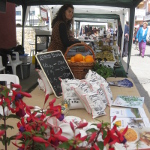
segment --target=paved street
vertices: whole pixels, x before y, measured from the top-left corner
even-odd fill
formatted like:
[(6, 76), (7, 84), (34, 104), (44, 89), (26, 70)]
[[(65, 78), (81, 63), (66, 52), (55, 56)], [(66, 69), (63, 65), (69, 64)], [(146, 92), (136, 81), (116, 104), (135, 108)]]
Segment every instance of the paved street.
[[(136, 49), (134, 44), (133, 44), (131, 53), (130, 68), (128, 72), (128, 76), (130, 79), (131, 77), (134, 82), (139, 92), (142, 97), (145, 97), (145, 103), (148, 108), (148, 109), (150, 113), (150, 46), (146, 46), (145, 56), (143, 59), (142, 57), (137, 54), (139, 54), (139, 50)], [(126, 71), (127, 69), (127, 57), (124, 57), (122, 61), (124, 67)]]

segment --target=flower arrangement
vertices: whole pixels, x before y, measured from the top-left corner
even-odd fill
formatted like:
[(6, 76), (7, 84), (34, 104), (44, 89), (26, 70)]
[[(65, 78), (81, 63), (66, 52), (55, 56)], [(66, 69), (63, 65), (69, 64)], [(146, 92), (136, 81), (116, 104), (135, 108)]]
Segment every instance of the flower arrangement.
[[(86, 135), (82, 136), (80, 132), (78, 133), (75, 131), (85, 128), (88, 124), (88, 122), (81, 122), (75, 125), (73, 122), (69, 122), (70, 127), (72, 131), (73, 135), (71, 139), (69, 139), (63, 135), (63, 130), (59, 126), (57, 130), (48, 124), (47, 121), (50, 118), (56, 118), (60, 121), (64, 120), (64, 116), (61, 112), (61, 105), (55, 106), (54, 105), (56, 98), (49, 102), (48, 106), (45, 106), (48, 99), (49, 99), (49, 94), (45, 98), (44, 104), (42, 109), (34, 110), (34, 106), (29, 106), (24, 103), (22, 99), (24, 95), (25, 96), (30, 98), (31, 96), (30, 94), (21, 91), (22, 87), (17, 84), (12, 84), (11, 87), (18, 89), (17, 91), (12, 90), (12, 94), (10, 95), (11, 90), (4, 86), (0, 86), (0, 105), (4, 113), (0, 115), (0, 120), (3, 120), (4, 124), (0, 124), (0, 140), (5, 147), (5, 150), (7, 150), (9, 144), (12, 140), (13, 145), (17, 147), (20, 150), (43, 150), (50, 146), (56, 149), (78, 150), (78, 149), (82, 150), (86, 149), (95, 150), (103, 150), (107, 144), (109, 150), (114, 150), (113, 146), (116, 142), (123, 143), (126, 147), (126, 140), (124, 136), (128, 128), (128, 126), (121, 134), (117, 129), (116, 125), (110, 130), (109, 125), (111, 124), (101, 121), (97, 124), (92, 124), (93, 128), (86, 130)], [(9, 137), (7, 135), (7, 129), (12, 128), (13, 130), (13, 126), (7, 125), (7, 119), (11, 119), (16, 117), (19, 121), (17, 125), (19, 133), (13, 136)], [(112, 120), (114, 121), (116, 117)]]

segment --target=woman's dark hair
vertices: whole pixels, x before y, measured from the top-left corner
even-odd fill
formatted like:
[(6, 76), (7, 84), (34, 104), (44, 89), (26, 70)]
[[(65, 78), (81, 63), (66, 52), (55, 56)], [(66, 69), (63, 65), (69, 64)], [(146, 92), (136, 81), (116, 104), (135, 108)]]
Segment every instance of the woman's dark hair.
[(69, 8), (70, 8), (74, 9), (73, 5), (69, 4), (66, 4), (62, 6), (58, 11), (55, 17), (52, 22), (52, 28), (53, 28), (56, 22), (59, 21), (64, 21), (66, 23), (67, 27), (67, 29), (70, 29), (72, 21), (72, 19), (66, 22), (65, 11)]

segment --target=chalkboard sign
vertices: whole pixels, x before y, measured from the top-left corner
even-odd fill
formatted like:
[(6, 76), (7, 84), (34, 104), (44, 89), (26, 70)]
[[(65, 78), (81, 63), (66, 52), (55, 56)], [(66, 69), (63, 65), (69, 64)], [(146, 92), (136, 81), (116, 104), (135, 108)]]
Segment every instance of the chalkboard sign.
[(67, 78), (71, 79), (75, 77), (74, 76), (70, 69), (70, 68), (67, 63), (61, 51), (59, 50), (55, 51), (53, 51), (42, 53), (37, 54), (36, 57), (37, 60), (47, 78), (48, 81), (55, 95), (55, 96), (59, 98), (62, 94), (62, 91), (60, 78), (63, 79)]

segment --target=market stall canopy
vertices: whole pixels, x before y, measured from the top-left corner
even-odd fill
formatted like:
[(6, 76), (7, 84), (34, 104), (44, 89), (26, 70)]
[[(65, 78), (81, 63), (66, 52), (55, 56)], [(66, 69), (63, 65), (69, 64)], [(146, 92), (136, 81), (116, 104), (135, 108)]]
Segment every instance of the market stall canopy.
[[(7, 2), (9, 2), (14, 3), (18, 5), (22, 5), (23, 7), (23, 30), (22, 35), (24, 35), (24, 26), (25, 16), (27, 8), (27, 6), (40, 5), (60, 5), (67, 4), (80, 5), (84, 5), (93, 6), (91, 5), (100, 6), (107, 6), (116, 7), (129, 8), (130, 10), (130, 16), (129, 23), (130, 23), (129, 27), (130, 29), (129, 36), (128, 53), (128, 62), (127, 71), (128, 71), (130, 60), (131, 50), (133, 34), (134, 23), (135, 7), (143, 0), (7, 0)], [(22, 41), (24, 41), (23, 37), (22, 36)], [(93, 12), (95, 11), (93, 8)], [(124, 30), (123, 28), (123, 32), (124, 34)], [(123, 19), (121, 20), (124, 20), (124, 16)]]
[(78, 4), (83, 5), (89, 5), (106, 6), (122, 7), (127, 8), (135, 7), (143, 0), (7, 0), (7, 2), (16, 3), (14, 4), (21, 5), (31, 6), (36, 5), (56, 5), (61, 4), (59, 5), (67, 4), (80, 5)]
[(93, 19), (95, 18), (100, 19), (98, 18), (112, 19), (118, 19), (121, 17), (119, 15), (113, 14), (86, 14), (74, 13), (74, 18), (93, 18)]
[(97, 18), (76, 18), (75, 16), (74, 20), (80, 22), (89, 22), (102, 23), (106, 23), (110, 22), (113, 23), (117, 23), (117, 20), (113, 19), (107, 19), (99, 18), (101, 19)]
[[(105, 6), (101, 6), (89, 5), (91, 6), (86, 5), (82, 6), (84, 5), (74, 5), (74, 20), (76, 20), (76, 22), (78, 17), (78, 22), (80, 19), (81, 21), (79, 22), (82, 22), (83, 19), (85, 22), (85, 19), (90, 20), (94, 20), (96, 22), (103, 22), (102, 18), (103, 19), (107, 19), (108, 20), (110, 19), (121, 20), (122, 28), (124, 25), (124, 17), (126, 13), (127, 15), (128, 9), (126, 8), (115, 7)], [(51, 19), (53, 18), (62, 5), (47, 5), (48, 9), (52, 12), (51, 15), (52, 13)], [(113, 21), (113, 23), (117, 23), (117, 21)], [(108, 22), (110, 21), (105, 21)], [(112, 22), (111, 20), (110, 22)]]

